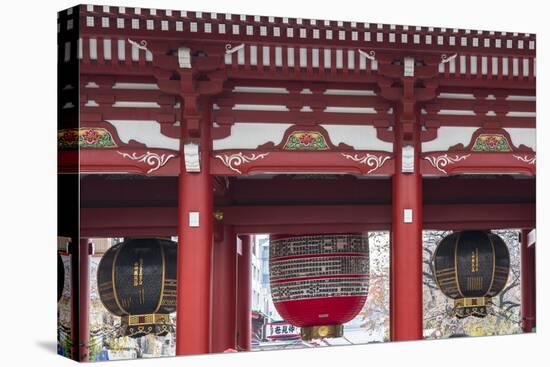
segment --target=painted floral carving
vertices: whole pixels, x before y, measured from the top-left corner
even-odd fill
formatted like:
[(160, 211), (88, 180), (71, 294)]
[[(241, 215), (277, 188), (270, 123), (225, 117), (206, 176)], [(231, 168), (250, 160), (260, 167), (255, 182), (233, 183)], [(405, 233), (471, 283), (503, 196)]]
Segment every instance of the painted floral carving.
[(513, 151), (507, 139), (504, 135), (498, 134), (481, 134), (477, 137), (471, 151), (480, 152), (508, 152)]
[(100, 136), (96, 130), (92, 129), (89, 129), (86, 131), (81, 135), (82, 139), (86, 144), (91, 145), (92, 145), (97, 142), (100, 137)]
[(321, 133), (312, 131), (295, 131), (289, 135), (285, 144), (283, 148), (285, 150), (328, 150), (329, 148), (325, 138)]
[(58, 144), (60, 148), (67, 147), (77, 146), (78, 144), (78, 136), (79, 138), (78, 130), (74, 129), (70, 129), (66, 130), (61, 130), (58, 134)]
[(110, 132), (102, 128), (82, 128), (78, 129), (66, 129), (58, 131), (58, 148), (62, 150), (82, 148), (113, 148), (117, 146)]

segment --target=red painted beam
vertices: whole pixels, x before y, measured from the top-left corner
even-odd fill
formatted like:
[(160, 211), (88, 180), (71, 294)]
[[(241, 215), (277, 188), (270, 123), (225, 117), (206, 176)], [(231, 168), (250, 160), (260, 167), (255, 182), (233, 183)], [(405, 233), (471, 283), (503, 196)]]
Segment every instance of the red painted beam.
[[(313, 151), (303, 152), (260, 150), (224, 150), (212, 152), (211, 173), (215, 175), (235, 175), (261, 173), (317, 173), (321, 172), (326, 173), (373, 175), (388, 176), (393, 168), (393, 161), (391, 153), (375, 151)], [(373, 156), (374, 160), (362, 160), (368, 156)]]
[[(293, 82), (302, 81), (336, 83), (342, 82), (363, 84), (374, 83), (379, 79), (376, 74), (367, 73), (363, 71), (345, 74), (339, 69), (332, 70), (327, 68), (324, 72), (297, 68), (289, 68), (287, 72), (281, 68), (253, 68), (242, 69), (236, 67), (226, 67), (226, 74), (231, 79), (247, 79), (267, 81), (279, 81), (283, 80)], [(442, 87), (459, 87), (505, 89), (512, 89), (535, 90), (537, 82), (533, 79), (520, 77), (505, 79), (472, 77), (468, 78), (464, 76), (459, 78), (439, 74), (438, 81)], [(137, 62), (131, 62), (127, 64), (103, 64), (99, 62), (91, 63), (82, 60), (80, 66), (81, 75), (138, 76), (153, 76), (155, 70), (151, 62), (147, 62), (141, 65)]]
[[(230, 115), (235, 121), (242, 122), (250, 122), (277, 123), (296, 123), (317, 124), (321, 122), (325, 124), (365, 125), (374, 120), (392, 119), (392, 117), (386, 113), (347, 113), (325, 112), (311, 112), (279, 111), (260, 111), (238, 110), (231, 110)], [(227, 112), (217, 110), (213, 112), (213, 119), (215, 122), (218, 118), (227, 116)]]
[(243, 234), (323, 234), (327, 234), (327, 228), (329, 225), (331, 233), (347, 233), (367, 231), (389, 230), (390, 226), (388, 225), (383, 228), (379, 225), (371, 224), (329, 224), (292, 224), (270, 225), (239, 225), (235, 226), (235, 230)]
[(520, 174), (530, 176), (536, 176), (536, 157), (535, 153), (523, 152), (497, 153), (462, 151), (443, 151), (439, 152), (433, 152), (421, 154), (420, 167), (423, 176), (443, 176), (461, 174)]
[[(388, 110), (390, 106), (388, 102), (378, 96), (333, 95), (327, 95), (322, 93), (304, 94), (294, 93), (290, 94), (260, 93), (227, 92), (216, 97), (216, 101), (225, 105), (244, 104), (273, 105), (298, 106), (324, 106), (347, 107), (368, 107), (384, 109)], [(283, 87), (289, 88), (289, 84)], [(305, 86), (300, 88), (306, 88)]]
[(110, 105), (97, 107), (89, 107), (81, 106), (81, 114), (85, 116), (87, 121), (94, 119), (98, 121), (109, 120), (154, 120), (174, 123), (177, 118), (179, 109), (171, 107), (167, 108), (156, 108), (114, 107)]
[[(393, 166), (392, 154), (378, 151), (323, 151), (301, 152), (265, 150), (225, 150), (212, 152), (208, 166), (211, 175), (228, 176), (235, 176), (240, 174), (267, 173), (277, 172), (288, 173), (324, 173), (355, 174), (378, 176), (390, 176)], [(129, 173), (154, 176), (177, 176), (180, 160), (177, 152), (164, 149), (151, 149), (126, 145), (122, 147), (113, 149), (81, 149), (79, 153), (75, 150), (58, 152), (60, 172), (74, 172), (78, 169), (82, 173)], [(256, 159), (236, 159), (232, 158), (242, 154), (246, 157), (256, 157)], [(79, 154), (80, 159), (80, 166), (76, 168), (74, 156)], [(378, 159), (361, 161), (368, 154)], [(344, 154), (358, 158), (354, 160)]]
[[(342, 125), (373, 125), (373, 121), (390, 121), (394, 118), (385, 112), (377, 113), (358, 113), (320, 112), (276, 111), (228, 110), (222, 109), (213, 111), (213, 121), (218, 121), (228, 117), (241, 123), (278, 123), (315, 125), (320, 123)], [(168, 123), (174, 123), (177, 119), (179, 108), (153, 108), (113, 107), (109, 106), (89, 107), (81, 106), (82, 121), (90, 122), (95, 121), (100, 122), (106, 120), (155, 120)], [(505, 116), (501, 117), (480, 115), (474, 115), (462, 116), (442, 114), (428, 114), (421, 116), (421, 121), (428, 126), (434, 127), (445, 126), (468, 127), (481, 127), (487, 123), (494, 123), (505, 128), (536, 128), (536, 117), (521, 117)], [(385, 108), (382, 104), (362, 106), (373, 108)], [(270, 96), (274, 101), (278, 101), (278, 97)], [(283, 104), (282, 100), (276, 104)]]
[[(328, 89), (362, 90), (377, 90), (377, 85), (376, 81), (365, 84), (360, 84), (343, 80), (336, 83), (332, 82), (323, 82), (304, 80), (290, 80), (280, 79), (276, 80), (252, 79), (241, 79), (235, 78), (227, 81), (224, 85), (226, 90), (232, 90), (235, 86), (248, 87), (254, 87), (285, 88), (291, 91), (300, 91), (305, 88), (309, 89), (313, 92), (320, 91), (324, 91)], [(332, 95), (324, 95), (328, 97)]]
[[(224, 214), (224, 222), (233, 226), (241, 233), (283, 233), (279, 229), (290, 228), (294, 231), (310, 231), (321, 234), (329, 225), (339, 232), (369, 230), (389, 230), (392, 224), (391, 213), (391, 205), (258, 205), (226, 206), (218, 207)], [(461, 204), (423, 205), (423, 229), (444, 230), (477, 229), (531, 228), (535, 226), (536, 219), (535, 204)], [(81, 208), (81, 234), (88, 237), (161, 236), (170, 236), (177, 233), (177, 208), (128, 207), (124, 208)]]
[(528, 101), (486, 100), (483, 98), (479, 98), (475, 100), (466, 100), (443, 98), (438, 98), (430, 102), (426, 103), (426, 108), (429, 110), (433, 109), (436, 111), (444, 109), (451, 110), (475, 110), (483, 107), (488, 111), (492, 111), (496, 109), (505, 111), (528, 112), (536, 112), (536, 101)]
[(247, 206), (230, 206), (222, 208), (225, 222), (235, 225), (258, 226), (281, 225), (291, 225), (295, 224), (306, 225), (331, 224), (351, 224), (356, 223), (378, 225), (382, 227), (386, 227), (389, 221), (390, 213), (389, 205), (363, 205), (359, 206), (347, 205), (300, 205), (296, 206), (274, 205), (254, 206), (245, 205)]
[(302, 178), (294, 176), (285, 176), (281, 175), (270, 179), (253, 180), (229, 179), (229, 189), (232, 205), (318, 205), (349, 204), (357, 205), (366, 204), (391, 204), (391, 186), (390, 179), (363, 180), (349, 175), (341, 176), (330, 176), (326, 178), (311, 176), (306, 176)]
[(479, 88), (511, 89), (536, 90), (536, 81), (531, 79), (520, 77), (513, 77), (505, 79), (491, 78), (469, 78), (461, 77), (459, 78), (450, 76), (452, 77), (442, 77), (438, 78), (439, 85), (442, 87), (456, 87)]
[(512, 87), (504, 89), (495, 88), (491, 88), (487, 86), (485, 88), (481, 87), (463, 86), (440, 86), (438, 90), (440, 94), (441, 93), (462, 93), (478, 95), (490, 94), (494, 95), (501, 94), (505, 97), (513, 95), (516, 96), (531, 96), (535, 97), (536, 93), (535, 89), (530, 90), (528, 89), (515, 89)]
[[(99, 88), (86, 88), (81, 85), (80, 101), (85, 102), (91, 100), (95, 101), (99, 104), (104, 103), (113, 103), (117, 101), (145, 101), (156, 102), (160, 104), (169, 104), (174, 105), (176, 102), (176, 97), (162, 92), (160, 90), (136, 89), (125, 89)], [(81, 84), (86, 85), (86, 82)]]
[[(224, 85), (225, 90), (230, 90), (236, 86), (259, 87), (272, 87), (287, 88), (291, 90), (300, 90), (307, 87), (313, 91), (318, 90), (335, 89), (358, 90), (369, 90), (376, 89), (377, 83), (363, 84), (342, 81), (336, 82), (314, 82), (306, 80), (287, 80), (281, 79), (273, 80), (251, 79), (230, 79)], [(472, 86), (458, 85), (456, 86), (440, 86), (438, 90), (441, 93), (463, 93), (477, 95), (500, 95), (504, 98), (508, 96), (536, 96), (535, 89), (516, 88), (510, 87), (505, 89), (499, 88), (493, 88), (489, 85), (481, 86)], [(111, 75), (109, 83), (152, 83), (156, 85), (157, 81), (153, 74), (147, 75), (122, 75)], [(81, 75), (81, 82), (85, 82), (103, 80), (106, 76), (97, 74), (99, 75)], [(110, 65), (103, 65), (107, 67)]]
[[(355, 205), (390, 204), (392, 199), (390, 178), (382, 179), (360, 179), (350, 175), (334, 176), (306, 176), (280, 175), (272, 178), (245, 179), (221, 177), (215, 177), (216, 207), (232, 205), (236, 206), (243, 205)], [(423, 178), (423, 201), (425, 205), (448, 204), (478, 204), (535, 203), (535, 178), (516, 178), (512, 176), (496, 176), (489, 178), (481, 176), (458, 176)], [(130, 175), (113, 178), (107, 175), (88, 175), (81, 180), (81, 194), (80, 198), (82, 207), (175, 207), (177, 202), (177, 177), (143, 177), (138, 180)]]
[[(220, 104), (223, 100), (223, 105), (244, 104), (279, 105), (284, 105), (315, 106), (319, 104), (328, 106), (351, 107), (376, 107), (389, 109), (389, 103), (378, 96), (333, 95), (327, 95), (323, 94), (324, 88), (320, 93), (308, 94), (302, 94), (296, 93), (292, 94), (252, 93), (226, 92), (215, 97), (215, 101)], [(80, 101), (83, 103), (93, 100), (99, 104), (105, 104), (110, 105), (118, 101), (142, 101), (155, 102), (161, 105), (175, 105), (175, 96), (169, 95), (158, 90), (130, 89), (94, 88), (89, 88), (81, 87)], [(287, 88), (291, 88), (291, 83), (281, 84)], [(307, 86), (300, 86), (301, 89)]]
[(376, 83), (378, 79), (377, 75), (365, 70), (350, 71), (347, 73), (340, 69), (311, 70), (297, 67), (285, 69), (278, 67), (271, 68), (265, 67), (253, 67), (245, 69), (234, 66), (228, 66), (226, 69), (227, 76), (231, 79), (253, 79), (269, 81), (285, 80), (292, 81), (298, 81), (303, 80), (312, 82), (335, 83), (343, 82), (346, 83), (361, 83), (362, 85), (372, 83)]
[(80, 217), (81, 235), (89, 237), (125, 237), (129, 236), (142, 237), (173, 236), (178, 233), (178, 207), (128, 207), (126, 208), (81, 208), (80, 213)]
[(444, 230), (473, 229), (490, 229), (523, 228), (534, 227), (536, 222), (536, 205), (533, 203), (526, 204), (484, 204), (424, 205), (423, 218), (423, 229)]
[(435, 127), (444, 126), (467, 127), (482, 127), (486, 123), (490, 123), (497, 124), (497, 126), (512, 128), (514, 127), (519, 128), (536, 128), (536, 117), (515, 117), (505, 116), (501, 117), (480, 115), (473, 116), (433, 114), (428, 113), (428, 114), (420, 116), (420, 120), (428, 127), (432, 126)]
[[(174, 151), (163, 149), (150, 149), (139, 147), (124, 146), (119, 148), (67, 150), (58, 152), (58, 166), (59, 172), (68, 173), (72, 172), (87, 173), (126, 173), (142, 175), (167, 176), (178, 176), (179, 153)], [(75, 156), (79, 156), (79, 167), (74, 166)]]

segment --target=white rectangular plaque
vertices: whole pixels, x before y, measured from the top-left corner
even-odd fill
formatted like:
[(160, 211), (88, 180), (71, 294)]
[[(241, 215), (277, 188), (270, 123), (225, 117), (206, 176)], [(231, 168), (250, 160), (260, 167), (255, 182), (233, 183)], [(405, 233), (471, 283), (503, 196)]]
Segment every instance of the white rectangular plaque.
[(199, 212), (189, 212), (189, 227), (199, 227)]
[(412, 209), (404, 209), (404, 223), (412, 223), (413, 221), (413, 213)]

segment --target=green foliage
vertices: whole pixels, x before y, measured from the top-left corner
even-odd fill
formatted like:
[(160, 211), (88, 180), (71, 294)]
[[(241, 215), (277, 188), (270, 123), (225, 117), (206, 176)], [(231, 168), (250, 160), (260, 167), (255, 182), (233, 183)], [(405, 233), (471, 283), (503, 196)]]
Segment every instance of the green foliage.
[(101, 353), (102, 349), (102, 343), (100, 338), (97, 338), (92, 335), (89, 340), (89, 360), (92, 361), (97, 361), (97, 356)]
[(60, 345), (64, 352), (66, 357), (72, 359), (72, 341), (70, 337), (70, 334), (64, 334), (59, 341)]

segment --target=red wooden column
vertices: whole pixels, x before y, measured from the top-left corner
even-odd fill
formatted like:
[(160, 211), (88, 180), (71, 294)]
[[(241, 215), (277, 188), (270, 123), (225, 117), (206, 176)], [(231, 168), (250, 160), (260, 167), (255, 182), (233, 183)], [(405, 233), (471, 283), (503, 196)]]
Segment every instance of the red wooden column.
[[(392, 181), (392, 226), (391, 249), (391, 287), (390, 310), (391, 340), (397, 341), (422, 339), (423, 335), (422, 267), (422, 179), (419, 168), (420, 143), (418, 123), (414, 121), (407, 121), (402, 111), (398, 113), (395, 130), (396, 138), (394, 149), (396, 159), (395, 172)], [(413, 172), (403, 172), (403, 149), (408, 150), (403, 146), (412, 146), (414, 152), (413, 165)], [(409, 139), (405, 140), (406, 135), (409, 134)]]
[(78, 270), (79, 274), (79, 290), (78, 294), (79, 300), (78, 314), (79, 322), (79, 362), (89, 362), (89, 339), (90, 335), (89, 320), (91, 296), (90, 291), (90, 251), (91, 243), (89, 238), (81, 238), (79, 245), (79, 266)]
[[(213, 189), (209, 163), (209, 153), (211, 149), (210, 130), (210, 113), (211, 103), (205, 107), (201, 117), (186, 118), (185, 122), (187, 126), (199, 124), (199, 137), (194, 138), (193, 142), (199, 144), (200, 172), (188, 172), (181, 147), (182, 154), (179, 181), (178, 230), (179, 241), (178, 256), (178, 274), (176, 318), (176, 355), (202, 354), (210, 352), (211, 276), (212, 244), (213, 238), (212, 226), (213, 216)], [(182, 143), (187, 144), (192, 141), (186, 128), (182, 128)]]
[(530, 230), (521, 230), (521, 262), (520, 273), (521, 295), (521, 312), (522, 328), (524, 332), (532, 332), (536, 325), (536, 272), (535, 249), (535, 244), (529, 244), (528, 235)]
[(237, 251), (236, 236), (231, 226), (223, 225), (223, 239), (214, 243), (213, 269), (212, 316), (212, 352), (217, 353), (222, 352), (229, 348), (236, 349), (236, 331), (237, 273)]
[(238, 291), (237, 310), (237, 331), (237, 342), (238, 350), (251, 351), (251, 336), (252, 330), (251, 311), (252, 295), (251, 297), (252, 285), (251, 262), (251, 248), (254, 237), (249, 235), (239, 236), (241, 243), (241, 254), (238, 258), (238, 283), (237, 287)]

